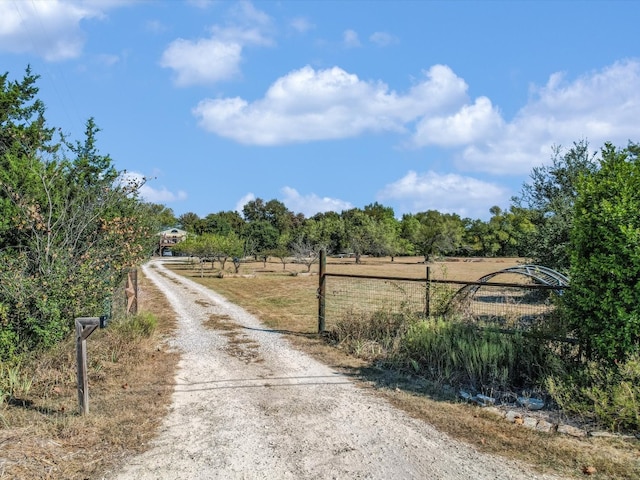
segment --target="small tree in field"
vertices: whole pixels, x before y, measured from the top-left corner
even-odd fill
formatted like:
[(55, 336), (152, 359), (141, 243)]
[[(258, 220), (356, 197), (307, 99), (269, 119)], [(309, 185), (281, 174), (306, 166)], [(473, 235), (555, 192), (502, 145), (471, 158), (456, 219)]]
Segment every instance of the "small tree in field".
[(640, 144), (630, 144), (626, 149), (618, 150), (609, 143), (603, 148), (599, 171), (582, 177), (578, 184), (570, 246), (571, 256), (571, 288), (564, 297), (564, 303), (571, 325), (577, 333), (588, 357), (612, 361), (622, 361), (631, 354), (640, 350)]
[(319, 259), (320, 251), (323, 247), (320, 245), (314, 245), (300, 238), (292, 244), (292, 253), (297, 262), (306, 265), (307, 269), (309, 273), (313, 264)]

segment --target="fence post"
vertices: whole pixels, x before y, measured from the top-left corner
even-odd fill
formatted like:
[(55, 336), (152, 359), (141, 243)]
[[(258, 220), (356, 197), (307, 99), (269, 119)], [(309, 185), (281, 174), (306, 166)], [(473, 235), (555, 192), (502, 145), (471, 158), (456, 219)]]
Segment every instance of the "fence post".
[(427, 319), (430, 315), (430, 266), (426, 266), (426, 290), (425, 307), (425, 311), (426, 317)]
[(136, 315), (138, 310), (138, 304), (137, 300), (138, 294), (137, 269), (134, 268), (129, 270), (127, 274), (127, 281), (125, 290), (126, 300), (126, 314), (129, 315), (129, 314)]
[(88, 381), (87, 374), (87, 358), (86, 341), (93, 331), (101, 325), (100, 317), (80, 317), (75, 319), (76, 333), (77, 374), (78, 394), (80, 413), (84, 415), (89, 412)]
[(326, 257), (326, 253), (324, 249), (320, 249), (319, 268), (319, 285), (317, 294), (318, 296), (318, 333), (323, 333), (325, 329), (325, 289)]

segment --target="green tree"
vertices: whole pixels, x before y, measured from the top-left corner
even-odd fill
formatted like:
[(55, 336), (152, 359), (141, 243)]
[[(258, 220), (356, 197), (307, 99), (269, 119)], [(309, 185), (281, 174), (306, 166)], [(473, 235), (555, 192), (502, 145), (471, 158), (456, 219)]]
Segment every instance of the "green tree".
[(177, 218), (176, 218), (172, 209), (161, 204), (151, 203), (146, 203), (142, 206), (145, 211), (145, 215), (148, 217), (150, 222), (153, 226), (154, 231), (158, 231), (175, 226), (178, 222)]
[(572, 224), (570, 249), (571, 255), (571, 288), (563, 298), (568, 318), (588, 356), (612, 361), (622, 361), (629, 355), (640, 350), (640, 145), (631, 143), (627, 148), (619, 150), (608, 143), (603, 147), (598, 170), (582, 176), (577, 183), (574, 218)]
[(588, 142), (581, 141), (574, 144), (565, 154), (560, 146), (554, 148), (551, 164), (534, 168), (530, 176), (530, 181), (523, 185), (521, 195), (512, 199), (513, 204), (517, 207), (531, 210), (531, 220), (536, 229), (528, 234), (526, 246), (529, 258), (535, 263), (566, 272), (569, 268), (570, 263), (569, 246), (578, 181), (582, 176), (592, 174), (597, 168), (594, 154), (590, 152)]
[(461, 218), (456, 214), (443, 214), (434, 210), (413, 214), (404, 214), (401, 223), (401, 236), (413, 245), (416, 253), (424, 256), (425, 262), (429, 262), (433, 255), (449, 254), (458, 250), (462, 244), (464, 232), (464, 226)]
[(242, 235), (242, 232), (245, 225), (245, 222), (237, 211), (222, 211), (221, 212), (209, 214), (202, 219), (201, 224), (202, 233), (213, 233), (223, 235), (227, 235), (232, 232), (238, 235)]
[[(38, 163), (37, 158), (38, 153), (49, 155), (55, 152), (58, 146), (52, 142), (54, 129), (46, 127), (44, 103), (36, 97), (38, 90), (36, 83), (39, 77), (34, 75), (28, 67), (21, 81), (10, 81), (7, 73), (0, 75), (0, 182), (18, 192), (34, 194), (39, 188), (38, 176), (32, 167), (34, 163)], [(18, 210), (6, 187), (0, 190), (0, 251), (6, 248), (18, 247), (19, 240), (11, 219), (18, 215)]]
[(198, 234), (201, 233), (200, 228), (201, 219), (196, 213), (192, 212), (186, 212), (178, 217), (178, 222), (182, 229), (190, 233), (194, 233)]
[(292, 212), (280, 201), (273, 199), (265, 203), (262, 199), (258, 198), (248, 202), (243, 208), (243, 214), (246, 222), (265, 221), (272, 225), (277, 230), (279, 234), (287, 233), (302, 226), (304, 218), (301, 214), (296, 215)]
[(0, 311), (2, 315), (2, 334), (0, 338), (0, 358), (18, 350), (52, 345), (70, 332), (75, 316), (93, 316), (105, 313), (105, 305), (128, 268), (136, 265), (153, 251), (154, 238), (150, 223), (139, 197), (141, 184), (116, 171), (109, 156), (99, 154), (96, 145), (96, 136), (99, 130), (92, 119), (87, 120), (84, 141), (70, 142), (63, 137), (59, 143), (53, 143), (50, 129), (45, 128), (44, 107), (35, 97), (37, 90), (34, 84), (36, 78), (28, 72), (24, 82), (6, 83), (6, 76), (0, 78), (0, 136), (4, 145), (0, 150), (0, 218), (4, 219), (0, 239)]
[(331, 211), (329, 212), (319, 213), (308, 219), (304, 222), (301, 234), (305, 242), (320, 248), (325, 248), (328, 253), (337, 253), (341, 251), (342, 245), (346, 243), (344, 239), (344, 222), (341, 216), (335, 212)]
[(371, 217), (358, 208), (355, 208), (342, 212), (342, 216), (344, 224), (345, 242), (344, 246), (350, 250), (355, 256), (355, 260), (356, 264), (361, 263), (361, 258), (363, 254), (371, 253), (375, 242), (377, 238), (376, 223)]
[(244, 229), (245, 251), (247, 255), (252, 255), (256, 257), (260, 256), (264, 256), (265, 252), (276, 248), (279, 235), (278, 230), (269, 222), (265, 220), (256, 220), (248, 223)]
[(490, 210), (492, 216), (488, 222), (477, 221), (471, 223), (470, 230), (473, 236), (467, 237), (470, 242), (470, 248), (477, 251), (482, 256), (526, 256), (525, 247), (528, 243), (528, 237), (536, 232), (535, 227), (530, 218), (532, 216), (530, 211), (513, 205), (509, 211), (503, 211), (499, 206), (493, 206)]

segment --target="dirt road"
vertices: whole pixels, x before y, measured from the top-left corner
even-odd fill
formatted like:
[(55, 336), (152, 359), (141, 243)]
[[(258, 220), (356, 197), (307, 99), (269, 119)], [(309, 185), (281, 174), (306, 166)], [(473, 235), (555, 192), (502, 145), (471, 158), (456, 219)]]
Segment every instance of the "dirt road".
[(121, 471), (105, 477), (118, 480), (143, 479), (502, 479), (556, 478), (536, 474), (526, 467), (478, 452), (443, 435), (427, 424), (409, 417), (368, 391), (354, 385), (349, 379), (290, 347), (280, 335), (265, 328), (259, 320), (215, 293), (164, 268), (160, 260), (144, 266), (144, 272), (168, 297), (179, 318), (179, 328), (173, 343), (182, 353), (172, 407), (157, 438), (146, 453), (130, 459)]

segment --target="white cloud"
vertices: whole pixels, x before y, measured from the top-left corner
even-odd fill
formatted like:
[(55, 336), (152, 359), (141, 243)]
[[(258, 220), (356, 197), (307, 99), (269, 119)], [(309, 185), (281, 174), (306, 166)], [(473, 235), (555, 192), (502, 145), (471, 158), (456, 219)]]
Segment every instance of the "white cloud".
[(369, 36), (370, 41), (380, 47), (385, 47), (398, 42), (397, 38), (390, 34), (386, 32), (376, 32)]
[(176, 75), (175, 82), (178, 86), (186, 86), (200, 84), (208, 84), (230, 79), (239, 74), (239, 64), (241, 59), (242, 47), (241, 43), (224, 42), (211, 38), (209, 39), (201, 39), (195, 42), (182, 39), (174, 40), (163, 53), (160, 63), (161, 66), (173, 69)]
[(18, 54), (31, 53), (42, 57), (48, 61), (59, 61), (77, 57), (81, 54), (84, 43), (84, 34), (80, 27), (80, 21), (95, 18), (102, 18), (106, 9), (118, 5), (110, 2), (88, 2), (53, 0), (45, 1), (4, 1), (0, 2), (0, 50)]
[(343, 43), (346, 48), (356, 48), (362, 46), (358, 36), (357, 32), (349, 29), (343, 32)]
[(251, 201), (256, 200), (256, 196), (253, 193), (249, 192), (240, 199), (238, 201), (236, 204), (235, 209), (238, 213), (242, 214), (243, 210), (243, 208), (247, 203)]
[(487, 216), (490, 207), (496, 205), (501, 206), (507, 204), (509, 199), (508, 193), (503, 187), (471, 177), (462, 176), (457, 174), (439, 174), (432, 171), (420, 174), (410, 170), (404, 177), (384, 187), (377, 195), (377, 201), (394, 200), (399, 206), (397, 214), (408, 213), (413, 213), (430, 210), (437, 210), (443, 213), (456, 213), (463, 217), (479, 218)]
[(337, 67), (317, 71), (308, 66), (280, 78), (269, 88), (263, 99), (251, 103), (241, 98), (204, 99), (193, 110), (202, 128), (240, 143), (262, 145), (273, 145), (320, 140), (346, 138), (369, 132), (405, 131), (405, 124), (429, 113), (436, 114), (464, 104), (466, 100), (466, 83), (454, 74), (449, 67), (437, 65), (424, 73), (424, 79), (412, 87), (406, 95), (399, 95), (380, 82), (367, 82)]
[(243, 144), (276, 145), (357, 137), (364, 134), (395, 132), (401, 136), (399, 144), (413, 148), (437, 147), (448, 149), (457, 168), (463, 171), (480, 171), (504, 175), (517, 175), (530, 172), (533, 167), (547, 161), (553, 145), (571, 145), (574, 141), (585, 139), (597, 147), (609, 140), (618, 145), (640, 139), (640, 60), (625, 60), (570, 81), (558, 73), (551, 75), (545, 86), (532, 88), (530, 99), (511, 120), (505, 119), (499, 108), (486, 96), (469, 99), (467, 83), (445, 65), (434, 65), (405, 92), (392, 91), (384, 82), (366, 81), (338, 67), (316, 70), (308, 66), (291, 72), (275, 81), (262, 98), (252, 101), (238, 97), (202, 100), (193, 110), (201, 127), (208, 131)]
[(273, 41), (269, 33), (270, 29), (270, 18), (265, 14), (257, 10), (249, 2), (239, 2), (232, 8), (232, 16), (235, 23), (225, 27), (215, 25), (211, 27), (211, 37), (192, 40), (178, 38), (170, 43), (161, 56), (160, 66), (174, 70), (174, 80), (177, 86), (206, 85), (233, 79), (240, 74), (240, 65), (245, 47), (250, 46), (273, 46)]
[(181, 190), (177, 192), (172, 192), (163, 186), (159, 189), (156, 189), (146, 184), (140, 188), (141, 197), (147, 202), (163, 204), (187, 200), (187, 193)]
[(339, 212), (353, 208), (352, 204), (343, 200), (326, 197), (320, 197), (313, 193), (304, 196), (300, 195), (296, 189), (289, 187), (285, 187), (281, 190), (284, 196), (282, 201), (288, 209), (296, 213), (302, 213), (306, 217), (310, 217), (318, 213), (332, 211)]
[(235, 22), (246, 25), (256, 25), (262, 28), (270, 28), (272, 21), (269, 15), (255, 8), (255, 6), (249, 1), (243, 0), (233, 4), (230, 12)]
[(415, 133), (413, 137), (413, 144), (417, 146), (434, 145), (447, 147), (465, 145), (481, 140), (487, 140), (503, 128), (504, 122), (498, 110), (494, 108), (490, 100), (486, 97), (480, 97), (471, 105), (464, 105), (457, 111), (448, 116), (425, 117), (417, 124)]
[(468, 169), (502, 174), (509, 173), (525, 173), (551, 157), (551, 145), (570, 145), (575, 141), (586, 139), (597, 149), (607, 141), (624, 146), (629, 140), (637, 142), (640, 138), (640, 76), (640, 63), (636, 60), (619, 61), (599, 71), (591, 72), (571, 81), (567, 81), (564, 74), (558, 73), (551, 75), (545, 86), (532, 88), (532, 97), (509, 124), (492, 121), (493, 132), (473, 141), (464, 148), (459, 159), (459, 166)]

